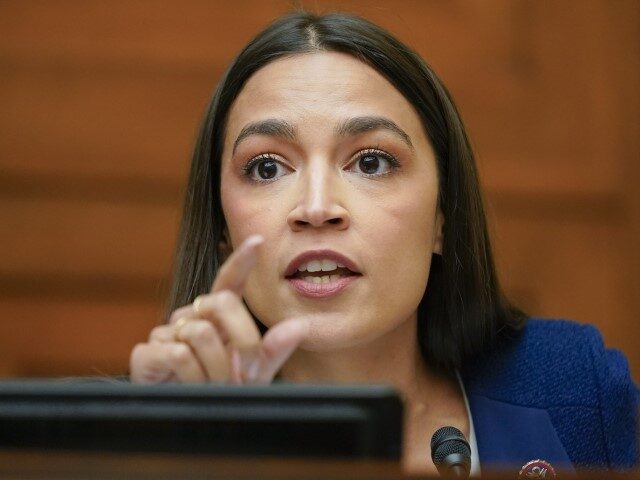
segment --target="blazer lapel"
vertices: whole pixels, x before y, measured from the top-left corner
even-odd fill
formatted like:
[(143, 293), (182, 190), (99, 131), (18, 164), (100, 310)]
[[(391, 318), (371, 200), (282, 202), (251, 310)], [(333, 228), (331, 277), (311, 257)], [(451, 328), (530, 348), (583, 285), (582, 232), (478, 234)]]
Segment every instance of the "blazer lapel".
[(573, 466), (553, 426), (546, 410), (519, 406), (494, 400), (481, 395), (467, 393), (469, 405), (476, 437), (481, 467), (498, 468), (519, 468), (529, 461), (539, 459), (547, 461), (556, 469), (565, 472), (574, 472)]

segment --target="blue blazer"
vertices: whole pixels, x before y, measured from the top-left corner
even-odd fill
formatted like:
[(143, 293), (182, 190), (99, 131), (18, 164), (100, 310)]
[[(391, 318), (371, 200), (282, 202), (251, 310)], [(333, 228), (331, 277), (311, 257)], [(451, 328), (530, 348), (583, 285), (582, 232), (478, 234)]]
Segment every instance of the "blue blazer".
[(631, 379), (627, 362), (621, 352), (605, 349), (600, 334), (594, 327), (567, 321), (531, 319), (519, 336), (502, 342), (494, 351), (470, 365), (461, 372), (475, 429), (481, 467), (496, 467), (519, 468), (530, 460), (542, 459), (563, 470), (582, 468), (628, 469), (638, 465), (638, 406), (640, 402), (640, 392)]

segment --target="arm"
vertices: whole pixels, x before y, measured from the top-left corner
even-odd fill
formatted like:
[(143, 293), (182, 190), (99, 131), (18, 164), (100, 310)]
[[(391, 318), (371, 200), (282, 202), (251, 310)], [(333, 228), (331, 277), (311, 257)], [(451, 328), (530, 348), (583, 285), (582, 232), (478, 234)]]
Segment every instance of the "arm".
[(629, 469), (638, 466), (638, 408), (640, 404), (640, 391), (631, 378), (627, 360), (622, 353), (616, 350), (605, 348), (601, 335), (594, 327), (584, 326), (584, 331), (591, 347), (591, 354), (597, 382), (602, 425), (609, 463), (609, 468), (617, 470)]

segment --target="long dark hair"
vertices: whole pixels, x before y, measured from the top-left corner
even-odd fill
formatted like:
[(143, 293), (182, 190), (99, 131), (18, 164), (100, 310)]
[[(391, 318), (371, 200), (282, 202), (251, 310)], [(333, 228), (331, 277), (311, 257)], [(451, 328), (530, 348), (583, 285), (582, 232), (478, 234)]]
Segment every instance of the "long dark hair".
[(173, 284), (168, 304), (168, 312), (193, 301), (196, 296), (209, 290), (220, 264), (217, 247), (222, 238), (225, 225), (220, 196), (220, 168), (227, 117), (232, 104), (249, 77), (268, 63), (286, 56), (317, 51), (335, 51), (349, 54), (366, 63), (386, 77), (417, 110), (436, 155), (439, 179), (439, 205), (444, 215), (443, 255), (434, 255), (426, 291), (418, 310), (418, 336), (422, 354), (432, 365), (445, 368), (460, 368), (467, 359), (485, 351), (494, 343), (499, 332), (518, 330), (524, 323), (526, 317), (509, 305), (500, 289), (492, 256), (473, 153), (460, 116), (447, 90), (427, 64), (414, 52), (381, 28), (364, 19), (352, 15), (337, 13), (320, 16), (302, 12), (281, 17), (254, 38), (233, 61), (221, 80), (209, 105), (194, 151), (175, 259)]

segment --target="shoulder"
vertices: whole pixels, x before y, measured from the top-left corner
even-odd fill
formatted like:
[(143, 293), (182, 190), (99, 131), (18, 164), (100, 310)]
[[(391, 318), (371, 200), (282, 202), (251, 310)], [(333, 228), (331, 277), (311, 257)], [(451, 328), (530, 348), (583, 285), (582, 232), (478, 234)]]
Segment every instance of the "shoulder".
[(530, 318), (523, 330), (511, 336), (501, 338), (496, 348), (464, 370), (468, 388), (478, 394), (491, 393), (493, 399), (513, 402), (529, 406), (545, 407), (555, 405), (574, 405), (578, 403), (595, 406), (598, 390), (601, 386), (596, 374), (611, 370), (615, 377), (630, 383), (629, 370), (624, 356), (616, 351), (606, 350), (600, 334), (596, 328), (570, 321)]
[[(626, 359), (619, 351), (606, 349), (601, 335), (595, 327), (570, 321), (538, 319), (531, 318), (518, 334), (502, 338), (495, 349), (464, 370), (465, 386), (469, 392), (507, 403), (547, 410), (559, 435), (574, 453), (572, 460), (576, 463), (623, 467), (632, 465), (636, 461), (635, 432), (638, 390), (631, 379)], [(600, 455), (597, 459), (590, 455), (588, 443), (599, 445)]]

